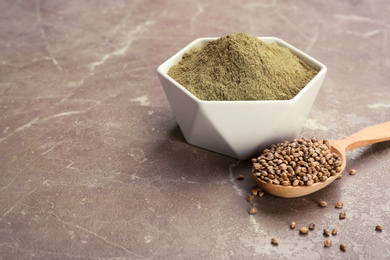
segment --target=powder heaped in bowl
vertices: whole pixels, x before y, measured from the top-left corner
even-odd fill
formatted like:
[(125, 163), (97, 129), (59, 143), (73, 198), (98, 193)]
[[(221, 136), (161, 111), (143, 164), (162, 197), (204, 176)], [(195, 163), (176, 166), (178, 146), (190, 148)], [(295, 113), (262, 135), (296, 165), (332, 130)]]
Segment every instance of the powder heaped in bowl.
[(246, 33), (234, 33), (209, 42), (205, 46), (192, 49), (183, 55), (182, 60), (168, 70), (168, 75), (174, 79), (198, 98), (203, 100), (287, 100), (292, 98), (318, 73), (317, 69), (311, 67), (285, 47), (274, 44), (268, 44)]

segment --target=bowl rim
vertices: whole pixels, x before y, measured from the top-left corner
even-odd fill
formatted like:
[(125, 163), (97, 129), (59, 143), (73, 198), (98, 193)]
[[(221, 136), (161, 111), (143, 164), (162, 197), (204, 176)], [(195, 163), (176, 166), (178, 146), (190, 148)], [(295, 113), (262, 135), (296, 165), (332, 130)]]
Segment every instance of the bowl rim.
[(158, 73), (184, 92), (188, 96), (198, 103), (216, 104), (227, 103), (231, 104), (256, 103), (293, 103), (296, 99), (300, 99), (315, 81), (323, 76), (327, 71), (327, 67), (322, 63), (317, 60), (301, 50), (281, 39), (277, 37), (269, 36), (261, 36), (256, 38), (263, 41), (267, 43), (276, 43), (281, 46), (288, 48), (292, 53), (302, 59), (306, 63), (310, 62), (310, 66), (313, 66), (319, 70), (317, 74), (292, 98), (287, 100), (204, 100), (200, 99), (171, 77), (167, 73), (170, 68), (175, 64), (177, 64), (177, 62), (171, 65), (167, 68), (168, 64), (177, 59), (180, 60), (184, 54), (190, 50), (195, 46), (204, 45), (210, 41), (219, 39), (221, 37), (203, 37), (195, 39), (179, 51), (177, 52), (160, 65), (157, 69)]

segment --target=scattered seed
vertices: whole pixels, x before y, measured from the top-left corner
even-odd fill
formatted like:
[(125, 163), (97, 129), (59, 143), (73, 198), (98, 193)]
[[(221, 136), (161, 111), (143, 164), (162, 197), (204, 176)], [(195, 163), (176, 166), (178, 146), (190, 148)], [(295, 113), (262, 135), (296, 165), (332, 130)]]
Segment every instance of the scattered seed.
[(244, 175), (239, 175), (237, 178), (237, 180), (244, 180), (245, 176), (244, 178)]
[(309, 230), (307, 227), (301, 227), (299, 230), (300, 233), (303, 234), (308, 234)]
[(275, 238), (273, 238), (272, 237), (271, 242), (273, 245), (278, 245), (279, 244), (279, 240)]
[(331, 233), (329, 229), (325, 228), (323, 230), (323, 235), (326, 236), (330, 236), (330, 232)]
[(320, 201), (319, 202), (319, 206), (324, 207), (328, 206), (327, 205), (327, 202), (322, 200)]
[(257, 209), (256, 208), (252, 208), (249, 210), (249, 214), (253, 215), (257, 213)]
[(314, 230), (315, 228), (315, 224), (313, 223), (312, 222), (309, 226), (309, 230)]
[(346, 244), (342, 243), (340, 245), (340, 250), (344, 252), (345, 252), (347, 247)]
[(338, 231), (336, 228), (334, 228), (331, 233), (333, 236), (337, 235)]
[(257, 186), (255, 186), (255, 187), (251, 189), (251, 194), (255, 196), (262, 196), (264, 194), (262, 190), (262, 189)]
[(254, 197), (255, 196), (251, 194), (247, 196), (247, 201), (249, 202), (253, 201)]
[(294, 229), (296, 226), (296, 221), (295, 223), (294, 221), (290, 223), (290, 229)]
[(375, 228), (375, 230), (380, 232), (383, 231), (383, 226), (381, 225), (377, 225)]
[(355, 175), (357, 171), (356, 169), (351, 169), (349, 172), (350, 175)]
[(339, 219), (345, 219), (346, 217), (346, 213), (344, 212), (340, 212), (339, 215)]
[(324, 245), (325, 247), (329, 247), (332, 246), (332, 241), (330, 240), (325, 240)]
[(335, 205), (335, 209), (336, 208), (340, 209), (343, 208), (343, 202), (341, 201), (337, 201)]

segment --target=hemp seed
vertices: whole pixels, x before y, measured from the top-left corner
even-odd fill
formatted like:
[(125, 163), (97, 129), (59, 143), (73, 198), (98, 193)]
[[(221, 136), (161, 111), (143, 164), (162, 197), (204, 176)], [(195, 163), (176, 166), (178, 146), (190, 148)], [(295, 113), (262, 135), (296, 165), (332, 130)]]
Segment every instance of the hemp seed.
[(315, 183), (314, 182), (313, 180), (309, 180), (304, 184), (307, 186), (311, 186)]
[(346, 248), (347, 248), (346, 244), (342, 243), (340, 245), (340, 250), (344, 252), (346, 252)]
[(248, 211), (250, 215), (255, 215), (257, 213), (257, 209), (253, 207), (254, 208), (252, 208)]
[(355, 175), (357, 171), (356, 169), (352, 169), (349, 171), (349, 175)]
[(331, 233), (333, 236), (337, 235), (338, 231), (336, 228), (334, 228)]
[(299, 230), (300, 234), (308, 234), (309, 230), (307, 227), (301, 227)]
[(315, 224), (313, 223), (312, 222), (309, 226), (309, 230), (314, 230), (315, 228)]
[(294, 221), (290, 223), (290, 229), (294, 229), (296, 226), (296, 221), (295, 223)]
[(237, 180), (244, 180), (245, 176), (244, 178), (244, 175), (239, 175), (237, 178)]
[(345, 219), (346, 217), (346, 213), (344, 212), (340, 212), (339, 215), (339, 219)]
[(335, 205), (335, 209), (336, 208), (340, 209), (343, 208), (343, 202), (341, 201), (337, 201)]
[(272, 244), (277, 246), (279, 244), (279, 240), (275, 238), (272, 238), (271, 241)]
[(247, 196), (247, 201), (249, 202), (253, 201), (254, 197), (255, 196), (251, 194)]
[(325, 240), (324, 245), (326, 247), (331, 247), (332, 245), (332, 241), (330, 240)]
[(251, 190), (251, 194), (254, 196), (259, 196), (259, 197), (263, 195), (264, 194), (262, 190), (262, 189), (257, 186), (253, 187)]
[(375, 228), (376, 231), (382, 232), (383, 230), (383, 226), (381, 225), (377, 225)]
[(323, 230), (323, 235), (328, 237), (329, 235), (330, 237), (330, 233), (331, 233), (329, 229), (325, 228)]
[(327, 206), (327, 202), (322, 200), (320, 201), (319, 202), (319, 206), (322, 207), (326, 207)]

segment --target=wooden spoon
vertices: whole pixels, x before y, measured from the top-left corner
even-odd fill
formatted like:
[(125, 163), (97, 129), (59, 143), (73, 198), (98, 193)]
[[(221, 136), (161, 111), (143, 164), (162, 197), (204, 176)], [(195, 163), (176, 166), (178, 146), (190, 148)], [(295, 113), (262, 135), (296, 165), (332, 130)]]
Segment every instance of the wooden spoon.
[(329, 185), (341, 175), (346, 166), (346, 152), (367, 145), (386, 141), (390, 141), (390, 120), (388, 122), (368, 127), (361, 130), (342, 140), (329, 140), (331, 147), (331, 151), (339, 155), (342, 161), (341, 170), (337, 175), (329, 177), (325, 182), (317, 182), (310, 186), (286, 186), (271, 184), (270, 185), (253, 174), (254, 179), (261, 189), (271, 194), (279, 197), (290, 198), (303, 196), (317, 191)]

